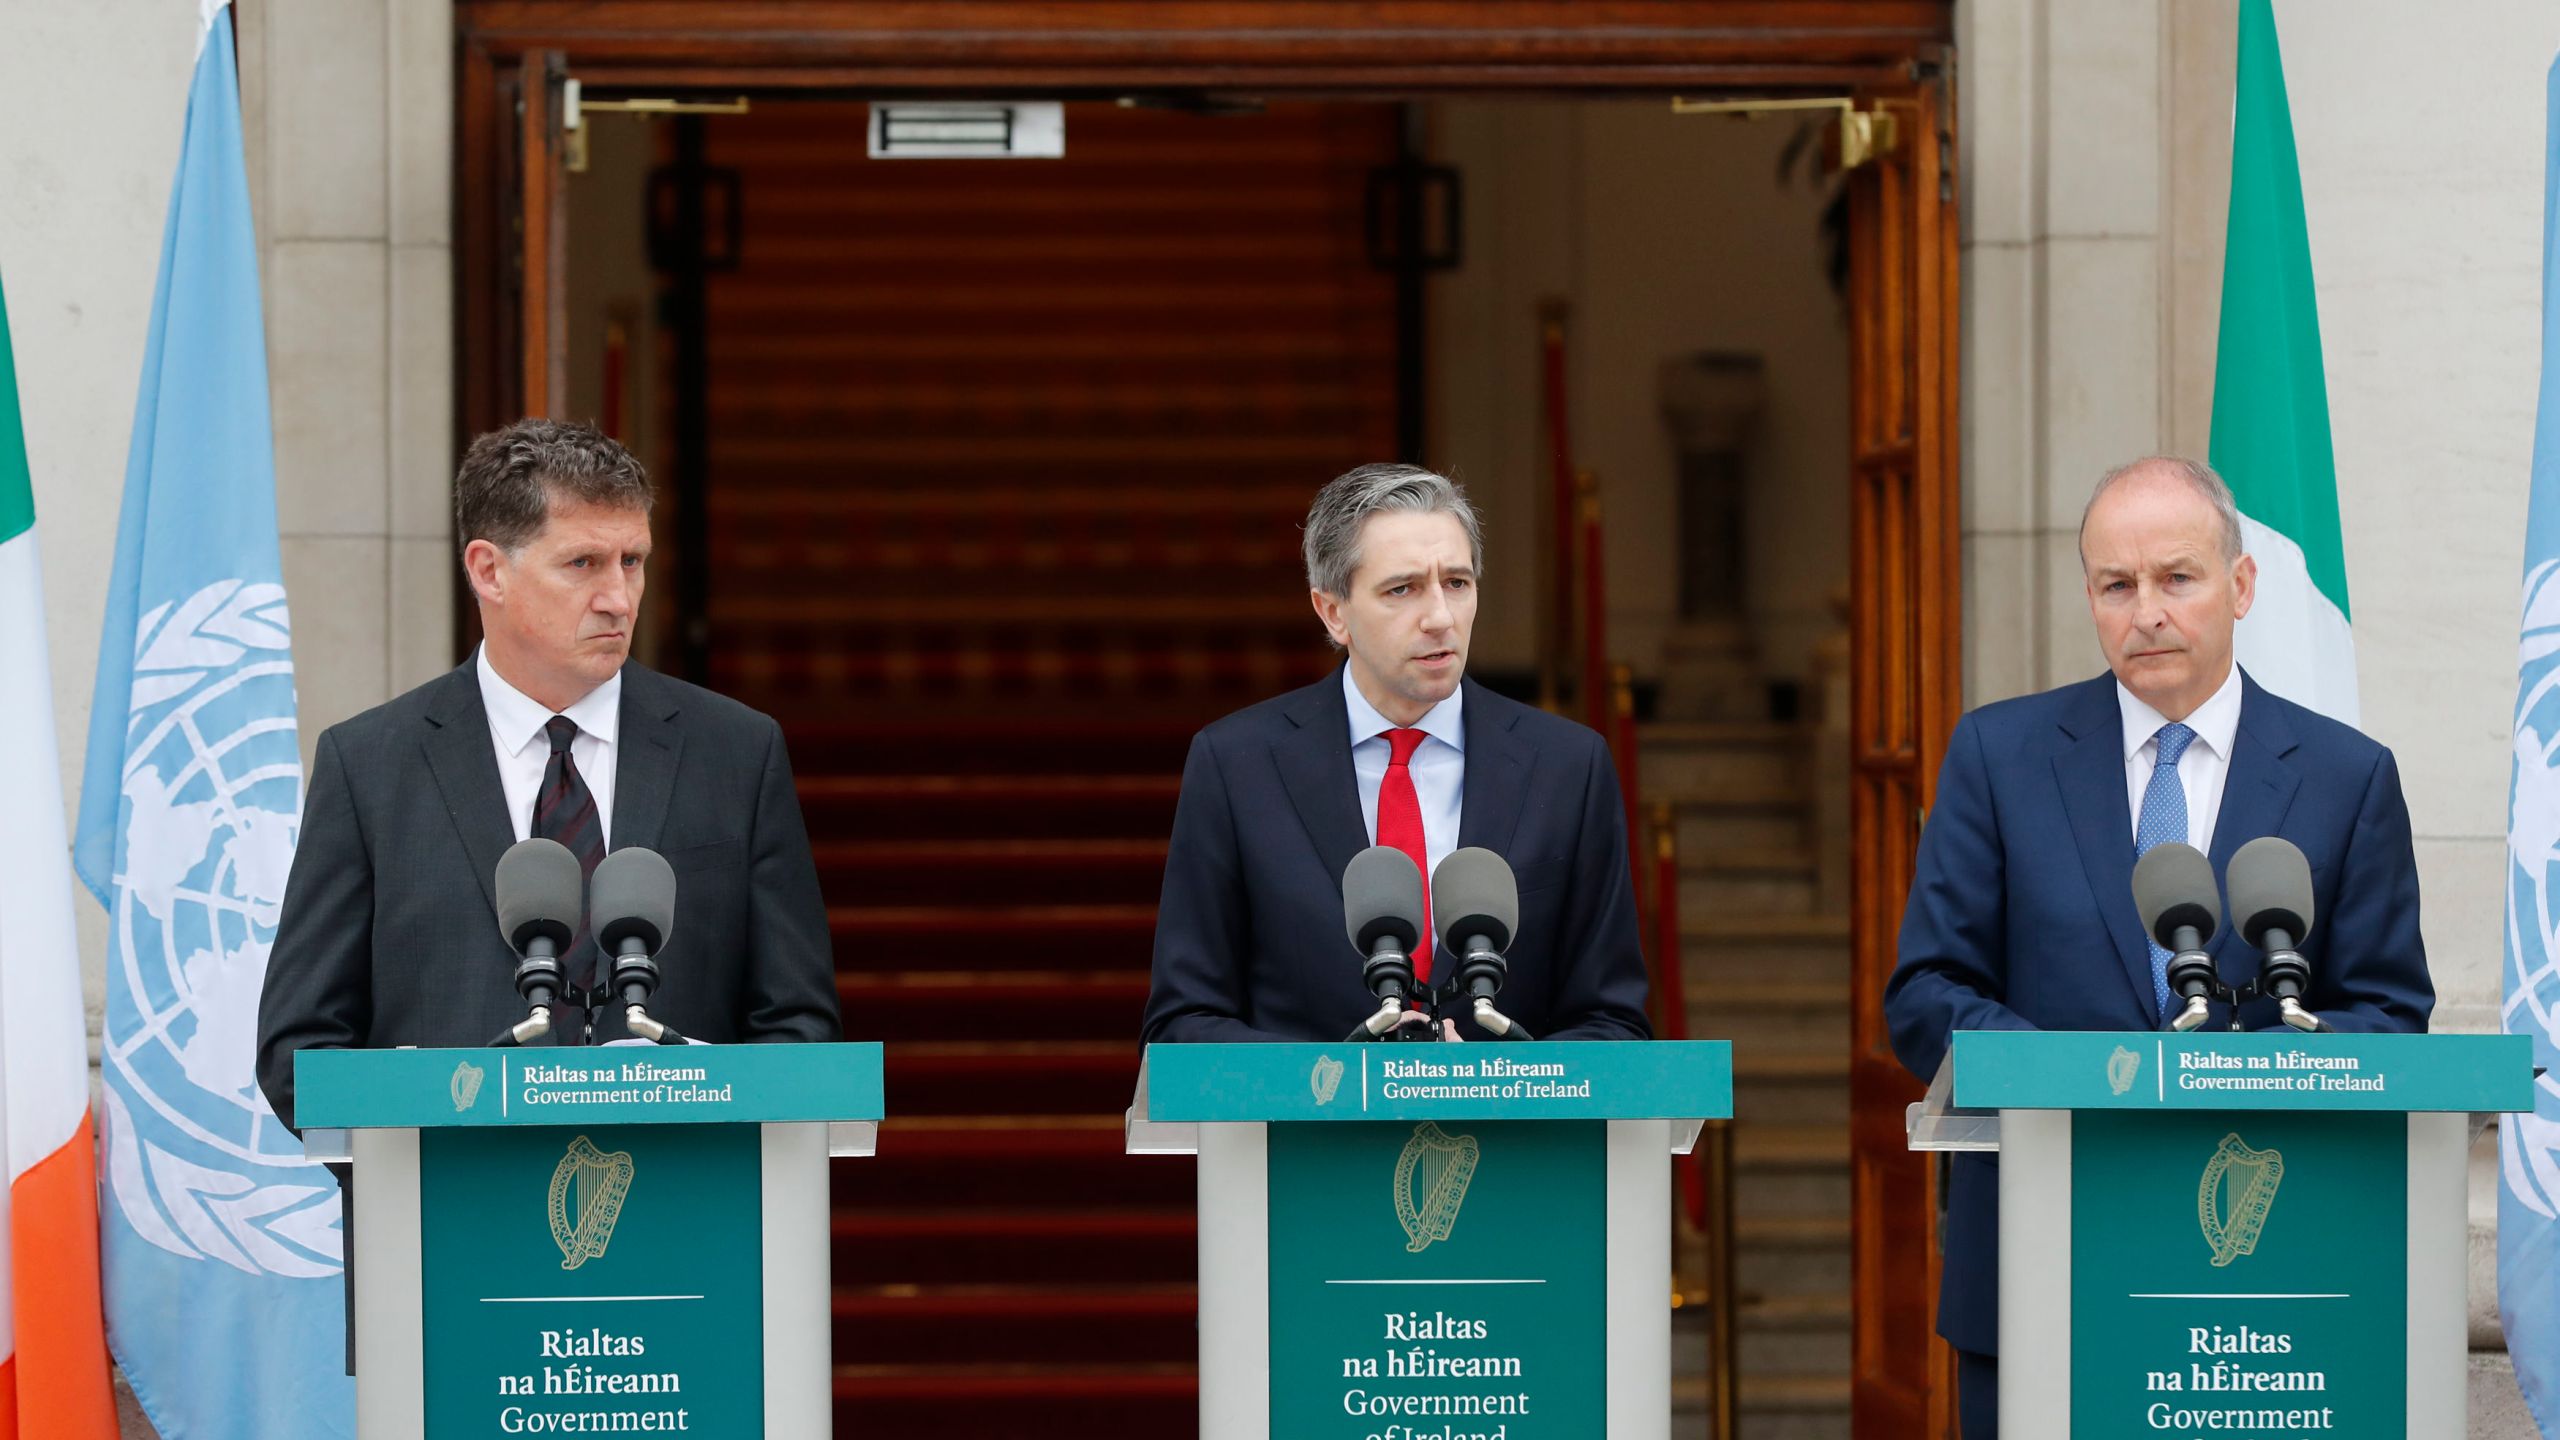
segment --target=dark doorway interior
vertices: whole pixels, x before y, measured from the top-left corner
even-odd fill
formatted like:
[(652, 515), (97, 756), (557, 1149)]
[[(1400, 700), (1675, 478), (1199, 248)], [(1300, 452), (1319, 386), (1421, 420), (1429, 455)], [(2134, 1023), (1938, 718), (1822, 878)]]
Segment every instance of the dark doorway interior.
[(847, 1037), (887, 1040), (896, 1142), (843, 1178), (836, 1220), (838, 1391), (846, 1432), (958, 1436), (1191, 1434), (1195, 1250), (1190, 1165), (1124, 1159), (1117, 1117), (1128, 1100), (1164, 845), (1187, 736), (1210, 718), (1321, 674), (1330, 661), (1303, 595), (1296, 527), (1315, 484), (1397, 442), (1394, 278), (1370, 265), (1363, 215), (1370, 176), (1399, 150), (1394, 106), (1308, 104), (1220, 116), (1073, 104), (1063, 161), (866, 160), (862, 104), (761, 101), (753, 114), (701, 120), (706, 165), (735, 175), (737, 255), (707, 282), (701, 546), (707, 577), (707, 684), (784, 720), (833, 915)]

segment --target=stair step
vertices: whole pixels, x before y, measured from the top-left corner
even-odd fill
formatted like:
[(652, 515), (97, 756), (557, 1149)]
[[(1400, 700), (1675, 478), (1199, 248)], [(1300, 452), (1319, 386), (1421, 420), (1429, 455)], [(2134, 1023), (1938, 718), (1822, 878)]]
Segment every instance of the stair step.
[(1163, 839), (977, 839), (867, 840), (814, 845), (822, 889), (835, 904), (966, 905), (994, 897), (1010, 904), (1151, 903), (1160, 895), (1167, 847)]
[(999, 834), (1023, 838), (1090, 836), (1162, 837), (1170, 831), (1180, 780), (1171, 773), (1140, 775), (841, 775), (802, 777), (797, 787), (805, 821), (812, 834), (908, 840), (980, 837)]
[[(1257, 633), (1189, 634), (1158, 629), (1144, 634), (1099, 628), (1042, 635), (1011, 625), (952, 630), (918, 624), (847, 629), (779, 623), (749, 627), (714, 626), (712, 686), (724, 693), (753, 693), (765, 709), (828, 707), (910, 715), (939, 710), (960, 718), (995, 710), (1086, 711), (1104, 704), (1191, 714), (1202, 723), (1321, 676), (1328, 658), (1295, 626), (1269, 627)], [(1055, 758), (1047, 764), (1078, 770), (1126, 767), (1134, 752), (1114, 750)], [(912, 757), (911, 768), (939, 770), (974, 763), (954, 742)], [(1041, 769), (1049, 765), (1019, 758), (979, 768)], [(1178, 768), (1181, 749), (1176, 745), (1166, 768)]]
[(1073, 969), (1122, 972), (1144, 969), (1151, 961), (1155, 908), (1152, 898), (1145, 904), (1062, 904), (984, 906), (952, 904), (830, 908), (829, 915), (836, 963), (841, 971), (903, 971), (930, 960), (965, 965), (992, 972)]
[(1681, 917), (1684, 976), (1691, 996), (1703, 995), (1729, 981), (1806, 979), (1846, 985), (1849, 976), (1850, 938), (1847, 916), (1821, 913), (1761, 914), (1717, 913), (1698, 917), (1684, 910)]
[(1744, 1330), (1760, 1329), (1774, 1331), (1821, 1330), (1849, 1326), (1853, 1317), (1853, 1302), (1848, 1292), (1768, 1297), (1736, 1304), (1739, 1327)]
[(1810, 849), (1800, 845), (1681, 846), (1677, 858), (1683, 876), (1695, 874), (1812, 876), (1817, 868), (1817, 858)]
[(1767, 913), (1798, 914), (1811, 912), (1819, 902), (1818, 881), (1810, 869), (1755, 872), (1697, 871), (1683, 864), (1678, 898), (1683, 914)]
[(1848, 1082), (1849, 1060), (1844, 1048), (1822, 1047), (1803, 1049), (1779, 1048), (1756, 1036), (1734, 1052), (1735, 1113), (1755, 1124), (1796, 1125), (1835, 1125), (1847, 1123), (1850, 1107)]
[(1751, 1302), (1785, 1296), (1837, 1293), (1849, 1290), (1852, 1280), (1850, 1216), (1845, 1212), (1823, 1215), (1737, 1215), (1735, 1222), (1736, 1297)]
[(845, 1033), (848, 1039), (961, 1040), (1026, 1040), (1052, 1036), (1099, 1038), (1136, 1036), (1151, 981), (1147, 970), (1029, 971), (983, 970), (854, 972), (839, 974), (837, 985)]
[(882, 1126), (878, 1155), (838, 1170), (833, 1181), (839, 1209), (1021, 1206), (1065, 1210), (1190, 1207), (1194, 1199), (1193, 1165), (1173, 1157), (1127, 1157), (1123, 1152), (1122, 1119), (1117, 1116), (1018, 1115), (894, 1117)]
[(973, 1353), (1044, 1353), (1059, 1361), (1187, 1363), (1197, 1357), (1196, 1287), (1182, 1283), (1089, 1285), (982, 1283), (951, 1285), (896, 1284), (837, 1288), (833, 1296), (833, 1353), (841, 1363), (908, 1364)]
[(1795, 1052), (1845, 1050), (1849, 1029), (1849, 988), (1846, 983), (1817, 980), (1729, 980), (1688, 990), (1690, 1031), (1696, 1037), (1734, 1040), (1738, 1051)]
[(838, 1285), (878, 1284), (895, 1280), (918, 1284), (991, 1283), (1036, 1274), (1055, 1278), (1074, 1275), (1132, 1284), (1190, 1282), (1197, 1273), (1196, 1217), (1190, 1208), (1133, 1207), (1068, 1211), (1034, 1208), (958, 1208), (938, 1205), (920, 1209), (840, 1210), (831, 1218), (835, 1257), (834, 1276)]
[(785, 698), (768, 707), (783, 725), (796, 774), (806, 776), (871, 774), (1086, 774), (1179, 773), (1192, 736), (1216, 711), (1077, 714), (1050, 710), (1034, 718), (977, 714), (922, 718), (896, 714), (848, 715), (840, 704), (825, 702), (796, 708)]
[(1804, 733), (1794, 725), (1769, 721), (1686, 721), (1668, 720), (1643, 723), (1639, 728), (1639, 742), (1648, 749), (1660, 747), (1666, 750), (1729, 747), (1773, 747), (1797, 743)]
[(1078, 1440), (1145, 1434), (1188, 1435), (1197, 1425), (1197, 1382), (1195, 1365), (1162, 1363), (945, 1363), (899, 1365), (838, 1365), (833, 1376), (837, 1435), (934, 1436), (938, 1440), (1016, 1440), (1027, 1434)]
[(1737, 1171), (1734, 1180), (1733, 1209), (1737, 1219), (1775, 1215), (1833, 1216), (1850, 1214), (1852, 1199), (1852, 1175), (1846, 1163), (1835, 1167), (1763, 1168)]
[(1675, 798), (1675, 833), (1678, 851), (1683, 858), (1698, 850), (1751, 846), (1803, 848), (1810, 823), (1805, 804), (1795, 800), (1772, 802), (1754, 801), (1722, 802)]
[(1646, 802), (1685, 804), (1700, 802), (1728, 805), (1804, 805), (1807, 794), (1802, 737), (1793, 727), (1762, 723), (1678, 722), (1641, 726), (1639, 755), (1641, 788)]
[(889, 1041), (884, 1052), (884, 1087), (900, 1115), (970, 1115), (1009, 1112), (1032, 1114), (1113, 1114), (1127, 1108), (1139, 1070), (1140, 1046), (1131, 1038), (1118, 1040), (1013, 1040)]
[(1847, 1125), (1769, 1125), (1738, 1120), (1733, 1133), (1735, 1162), (1739, 1170), (1845, 1170), (1851, 1152)]

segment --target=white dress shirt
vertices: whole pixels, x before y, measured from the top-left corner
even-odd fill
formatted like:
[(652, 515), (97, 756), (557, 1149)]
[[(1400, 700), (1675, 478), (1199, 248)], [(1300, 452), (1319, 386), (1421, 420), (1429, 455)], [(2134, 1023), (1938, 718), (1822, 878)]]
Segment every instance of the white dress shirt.
[[(517, 841), (530, 837), (534, 807), (551, 751), (546, 726), (555, 713), (518, 690), (497, 673), (488, 660), (484, 644), (476, 655), (477, 674), (509, 817)], [(619, 671), (561, 713), (577, 724), (580, 732), (571, 742), (571, 758), (595, 800), (604, 842), (610, 849), (621, 681)]]
[[(1430, 709), (1413, 727), (1427, 734), (1408, 762), (1421, 813), (1427, 861), (1425, 880), (1458, 845), (1463, 794), (1464, 754), (1463, 687)], [(1353, 762), (1365, 824), (1371, 843), (1376, 844), (1380, 789), (1391, 759), (1392, 743), (1385, 733), (1398, 727), (1374, 708), (1359, 690), (1347, 665), (1343, 672)]]
[[(2187, 843), (2210, 856), (2219, 807), (2223, 796), (2240, 716), (2243, 688), (2236, 662), (2221, 687), (2182, 722), (2196, 735), (2181, 755), (2176, 770), (2185, 795), (2188, 826)], [(2157, 731), (2169, 721), (2118, 681), (2117, 690), (2121, 714), (2129, 806), (2137, 836), (2144, 797), (2158, 757)]]

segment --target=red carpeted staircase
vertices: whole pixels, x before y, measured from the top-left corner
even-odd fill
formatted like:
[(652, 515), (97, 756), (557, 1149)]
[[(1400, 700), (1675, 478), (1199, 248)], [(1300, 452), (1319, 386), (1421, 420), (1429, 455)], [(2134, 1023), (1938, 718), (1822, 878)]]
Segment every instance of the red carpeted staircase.
[(836, 1167), (833, 1264), (839, 1434), (882, 1437), (1189, 1436), (1195, 1431), (1193, 1182), (1188, 1161), (1121, 1155), (1164, 851), (1188, 736), (1214, 716), (1314, 677), (1330, 662), (1304, 597), (1295, 529), (1317, 484), (1393, 444), (1391, 291), (1363, 260), (1362, 184), (1396, 147), (1392, 110), (1311, 106), (1234, 119), (1071, 106), (1065, 162), (895, 163), (861, 160), (862, 107), (803, 103), (712, 122), (709, 158), (741, 172), (746, 222), (741, 268), (711, 286), (713, 685), (783, 719), (829, 904), (847, 1038), (886, 1041), (889, 1120), (876, 1157)]

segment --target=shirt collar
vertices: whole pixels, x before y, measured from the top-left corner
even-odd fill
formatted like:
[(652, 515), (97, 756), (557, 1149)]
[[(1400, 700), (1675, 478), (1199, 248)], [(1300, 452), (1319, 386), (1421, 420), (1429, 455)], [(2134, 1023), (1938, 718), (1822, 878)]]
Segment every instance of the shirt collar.
[[(1348, 714), (1350, 743), (1355, 747), (1398, 727), (1369, 703), (1356, 684), (1346, 663), (1341, 673)], [(1463, 684), (1435, 705), (1412, 727), (1421, 730), (1460, 753), (1464, 753)]]
[[(2240, 668), (2234, 663), (2223, 684), (2183, 722), (2212, 753), (2226, 762), (2232, 757), (2243, 696)], [(2170, 721), (2135, 695), (2119, 680), (2116, 686), (2123, 726), (2123, 754), (2129, 762)]]
[[(516, 688), (496, 671), (487, 658), (485, 644), (477, 651), (476, 664), (484, 707), (494, 733), (511, 754), (520, 755), (544, 733), (545, 726), (554, 713)], [(618, 671), (562, 712), (576, 723), (581, 731), (610, 747), (618, 736), (619, 696), (622, 678)]]

